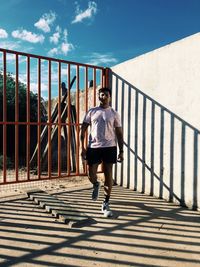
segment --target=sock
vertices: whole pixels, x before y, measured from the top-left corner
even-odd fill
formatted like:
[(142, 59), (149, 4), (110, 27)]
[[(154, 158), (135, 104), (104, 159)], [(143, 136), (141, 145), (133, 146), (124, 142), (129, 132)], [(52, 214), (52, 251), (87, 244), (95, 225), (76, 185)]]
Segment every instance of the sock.
[(106, 195), (105, 194), (105, 198), (104, 202), (107, 202), (105, 203), (109, 202), (110, 196)]

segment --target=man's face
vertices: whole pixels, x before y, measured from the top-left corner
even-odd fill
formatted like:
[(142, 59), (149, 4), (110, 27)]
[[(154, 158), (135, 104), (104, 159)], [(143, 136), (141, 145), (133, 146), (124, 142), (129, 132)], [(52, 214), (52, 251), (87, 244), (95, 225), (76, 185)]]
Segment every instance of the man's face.
[(101, 91), (103, 92), (99, 92), (99, 101), (103, 104), (109, 104), (111, 99), (110, 93), (107, 91)]

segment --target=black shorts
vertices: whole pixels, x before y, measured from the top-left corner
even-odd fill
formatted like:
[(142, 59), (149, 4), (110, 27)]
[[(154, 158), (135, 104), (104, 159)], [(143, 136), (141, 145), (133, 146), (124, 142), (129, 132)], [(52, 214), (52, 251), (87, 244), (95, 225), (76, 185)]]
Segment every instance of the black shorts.
[(114, 147), (110, 147), (96, 148), (88, 148), (87, 151), (86, 157), (88, 164), (88, 165), (99, 164), (103, 162), (108, 163), (116, 163), (117, 161), (117, 148), (115, 145)]

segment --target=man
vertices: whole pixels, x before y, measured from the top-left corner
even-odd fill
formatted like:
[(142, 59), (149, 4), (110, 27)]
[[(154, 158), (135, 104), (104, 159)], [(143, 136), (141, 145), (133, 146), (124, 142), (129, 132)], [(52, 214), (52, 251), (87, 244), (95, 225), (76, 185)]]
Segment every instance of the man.
[[(97, 171), (99, 163), (103, 163), (103, 170), (105, 179), (104, 186), (104, 191), (105, 197), (104, 201), (102, 205), (102, 211), (107, 218), (113, 215), (113, 214), (109, 207), (109, 201), (112, 189), (113, 181), (112, 176), (112, 172), (113, 164), (117, 162), (117, 142), (119, 148), (118, 161), (121, 162), (123, 161), (123, 133), (119, 114), (112, 108), (110, 107), (111, 95), (111, 90), (108, 88), (101, 88), (98, 92), (100, 104), (98, 107), (91, 108), (86, 114), (81, 128), (81, 137), (82, 151), (81, 155), (84, 160), (86, 160), (89, 167), (89, 181), (93, 184), (93, 188), (92, 199), (97, 201), (99, 193), (100, 184), (97, 180)], [(87, 151), (84, 145), (85, 134), (87, 129), (90, 124), (90, 132)]]

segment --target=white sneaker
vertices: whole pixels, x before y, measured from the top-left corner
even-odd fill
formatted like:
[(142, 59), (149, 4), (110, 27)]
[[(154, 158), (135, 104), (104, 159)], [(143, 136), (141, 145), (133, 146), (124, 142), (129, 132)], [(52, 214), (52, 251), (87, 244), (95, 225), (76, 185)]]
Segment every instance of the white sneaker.
[(93, 185), (92, 200), (96, 201), (98, 199), (100, 187), (100, 182), (97, 182), (94, 184)]
[(105, 217), (112, 217), (113, 216), (113, 212), (111, 211), (109, 206), (109, 202), (103, 202), (102, 207), (102, 211)]

